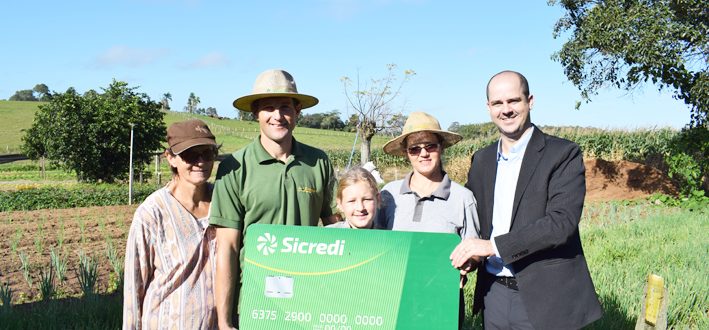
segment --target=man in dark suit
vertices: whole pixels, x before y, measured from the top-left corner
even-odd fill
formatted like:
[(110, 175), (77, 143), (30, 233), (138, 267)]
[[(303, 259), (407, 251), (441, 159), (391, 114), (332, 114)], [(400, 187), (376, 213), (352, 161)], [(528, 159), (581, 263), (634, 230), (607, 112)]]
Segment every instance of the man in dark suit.
[(600, 318), (602, 313), (583, 252), (578, 228), (585, 196), (585, 172), (581, 151), (576, 143), (546, 134), (531, 123), (530, 114), (534, 102), (525, 77), (514, 71), (503, 71), (492, 77), (487, 86), (487, 104), (492, 120), (500, 131), (499, 141), (475, 153), (472, 158), (466, 187), (472, 190), (479, 204), (478, 211), (481, 226), (480, 239), (470, 238), (460, 243), (451, 255), (452, 264), (464, 273), (473, 269), (476, 262), (481, 260), (476, 285), (473, 312), (483, 311), (483, 321), (486, 329), (578, 329)]

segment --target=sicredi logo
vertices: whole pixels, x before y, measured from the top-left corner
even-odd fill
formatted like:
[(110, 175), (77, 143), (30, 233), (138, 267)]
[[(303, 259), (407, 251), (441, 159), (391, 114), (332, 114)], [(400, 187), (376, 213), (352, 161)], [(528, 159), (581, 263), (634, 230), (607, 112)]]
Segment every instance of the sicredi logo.
[(269, 233), (265, 233), (257, 238), (257, 250), (266, 256), (274, 253), (277, 251), (282, 253), (305, 254), (332, 255), (343, 255), (345, 246), (345, 240), (337, 240), (331, 243), (299, 241), (301, 240), (299, 238), (291, 237), (284, 237), (281, 242), (282, 248), (277, 250), (279, 245), (276, 236)]
[(257, 242), (257, 250), (261, 252), (264, 255), (268, 255), (274, 253), (277, 246), (277, 240), (275, 236), (268, 233), (264, 233), (263, 235), (258, 237)]

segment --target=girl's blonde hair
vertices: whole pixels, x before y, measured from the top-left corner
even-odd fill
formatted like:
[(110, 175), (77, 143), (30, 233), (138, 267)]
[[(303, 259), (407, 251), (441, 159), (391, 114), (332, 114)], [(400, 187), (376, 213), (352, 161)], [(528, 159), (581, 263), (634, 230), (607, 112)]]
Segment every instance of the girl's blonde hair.
[(341, 175), (339, 179), (338, 188), (336, 197), (339, 201), (342, 197), (342, 191), (348, 187), (359, 182), (365, 182), (371, 189), (375, 196), (378, 192), (378, 187), (375, 179), (371, 173), (367, 170), (361, 167), (357, 166), (351, 168)]

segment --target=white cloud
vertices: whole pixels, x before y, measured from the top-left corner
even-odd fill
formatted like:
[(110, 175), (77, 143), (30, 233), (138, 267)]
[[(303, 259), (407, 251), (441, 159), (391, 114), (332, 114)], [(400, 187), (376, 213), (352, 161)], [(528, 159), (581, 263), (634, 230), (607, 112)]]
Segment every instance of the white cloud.
[(94, 66), (102, 68), (120, 66), (137, 67), (144, 66), (153, 63), (161, 58), (165, 57), (169, 52), (165, 49), (146, 49), (132, 48), (125, 46), (114, 46), (97, 56), (94, 62)]
[(198, 69), (218, 67), (222, 67), (228, 65), (230, 62), (227, 56), (220, 52), (212, 52), (205, 55), (193, 62), (186, 65), (185, 68), (192, 69)]

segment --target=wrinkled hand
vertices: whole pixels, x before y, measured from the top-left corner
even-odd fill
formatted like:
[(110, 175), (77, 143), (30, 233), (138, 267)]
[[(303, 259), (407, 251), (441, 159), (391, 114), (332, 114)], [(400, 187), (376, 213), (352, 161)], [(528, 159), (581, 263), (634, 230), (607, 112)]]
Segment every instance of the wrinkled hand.
[(484, 256), (485, 257), (494, 255), (492, 244), (489, 240), (483, 240), (475, 238), (467, 238), (457, 245), (450, 257), (453, 266), (461, 270), (461, 274), (465, 271), (466, 273), (474, 269), (473, 264), (476, 266)]

